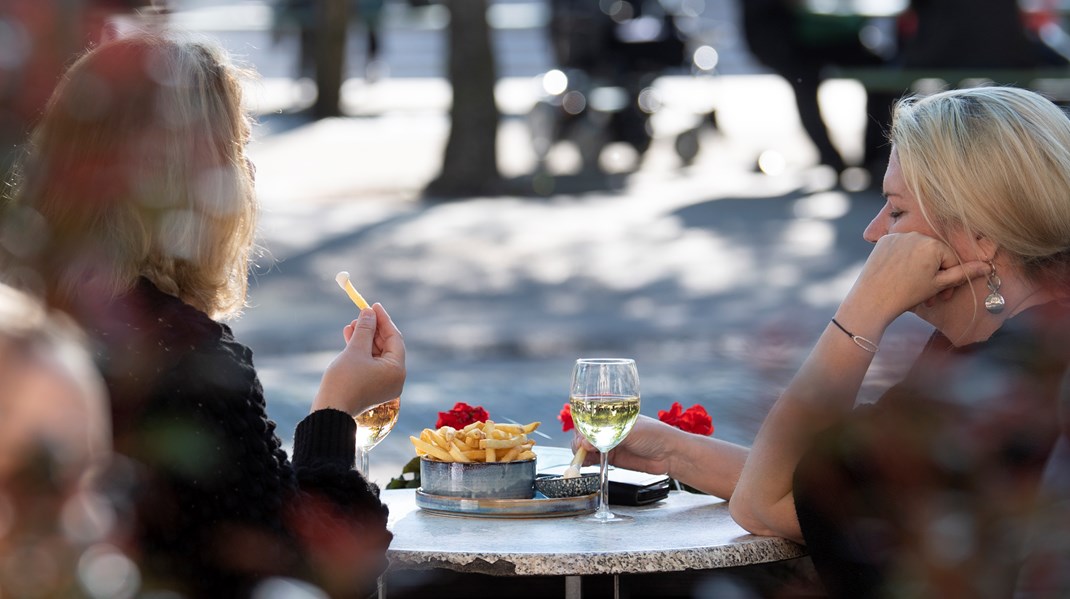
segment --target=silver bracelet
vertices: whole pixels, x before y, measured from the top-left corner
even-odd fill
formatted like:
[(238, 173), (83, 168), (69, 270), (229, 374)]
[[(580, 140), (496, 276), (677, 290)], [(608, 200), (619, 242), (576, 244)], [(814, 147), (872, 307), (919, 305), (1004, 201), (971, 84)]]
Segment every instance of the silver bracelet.
[(834, 318), (830, 319), (834, 325), (850, 337), (853, 342), (859, 347), (866, 351), (874, 354), (878, 352), (879, 348), (876, 343), (862, 336), (853, 334), (849, 331)]

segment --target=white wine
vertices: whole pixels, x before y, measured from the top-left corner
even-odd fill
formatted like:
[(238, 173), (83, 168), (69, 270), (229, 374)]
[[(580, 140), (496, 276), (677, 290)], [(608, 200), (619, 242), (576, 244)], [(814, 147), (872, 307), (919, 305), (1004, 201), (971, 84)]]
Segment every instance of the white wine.
[(390, 433), (396, 422), (399, 414), (400, 404), (400, 398), (396, 398), (375, 406), (363, 412), (354, 418), (358, 426), (356, 436), (356, 446), (358, 450), (369, 451)]
[(640, 409), (640, 400), (638, 396), (595, 395), (597, 396), (570, 396), (571, 414), (576, 427), (584, 437), (601, 452), (607, 452), (618, 444), (627, 436), (637, 419)]

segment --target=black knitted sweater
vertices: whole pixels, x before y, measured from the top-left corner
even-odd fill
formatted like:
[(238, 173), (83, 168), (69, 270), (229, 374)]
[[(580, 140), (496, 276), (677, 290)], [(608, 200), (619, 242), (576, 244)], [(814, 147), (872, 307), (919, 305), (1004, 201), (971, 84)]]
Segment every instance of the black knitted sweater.
[[(985, 341), (958, 348), (937, 331), (903, 381), (888, 390), (875, 404), (859, 406), (843, 422), (822, 434), (800, 463), (794, 477), (794, 502), (809, 554), (831, 598), (892, 597), (908, 587), (916, 597), (1011, 597), (1018, 590), (1049, 584), (1044, 570), (1064, 571), (1070, 554), (1066, 546), (1068, 496), (1058, 496), (1055, 486), (1044, 482), (1045, 470), (1056, 467), (1055, 443), (1070, 441), (1070, 403), (1070, 387), (1070, 305), (1050, 303), (1023, 311)], [(1067, 596), (1051, 591), (1034, 596)]]
[(380, 502), (378, 489), (354, 471), (355, 420), (339, 410), (323, 410), (312, 413), (296, 426), (293, 463), (288, 459), (268, 413), (249, 349), (234, 340), (230, 329), (142, 279), (131, 293), (79, 315), (96, 345), (95, 354), (111, 395), (116, 451), (127, 459), (124, 496), (130, 498), (134, 517), (129, 527), (130, 552), (141, 569), (144, 590), (172, 590), (188, 597), (247, 597), (259, 583), (276, 576), (308, 578), (334, 596), (364, 596), (383, 569), (391, 534), (386, 530), (387, 508)]

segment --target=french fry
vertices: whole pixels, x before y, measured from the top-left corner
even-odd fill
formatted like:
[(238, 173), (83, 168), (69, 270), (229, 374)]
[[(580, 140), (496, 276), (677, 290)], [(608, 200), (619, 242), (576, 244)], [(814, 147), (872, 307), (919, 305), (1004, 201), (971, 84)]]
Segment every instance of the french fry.
[(452, 444), (448, 441), (446, 439), (440, 432), (435, 430), (431, 430), (430, 433), (431, 438), (435, 445), (444, 450), (448, 452)]
[(340, 287), (344, 290), (356, 306), (362, 310), (369, 307), (369, 304), (353, 286), (351, 282), (347, 271), (341, 271), (336, 276), (336, 281)]
[(449, 452), (448, 452), (450, 456), (454, 458), (455, 461), (460, 462), (464, 462), (466, 463), (471, 461), (465, 454), (457, 445), (451, 444)]
[(495, 448), (491, 447), (486, 447), (483, 443), (487, 440), (492, 438), (495, 427), (495, 423), (490, 420), (486, 420), (482, 429), (486, 436), (485, 439), (481, 440), (480, 447), (485, 450), (485, 455), (484, 460), (489, 463), (497, 461)]
[(413, 436), (409, 436), (410, 440), (417, 449), (422, 450), (427, 454), (439, 460), (448, 462), (453, 461), (452, 457), (448, 452), (433, 444), (427, 443)]
[(534, 452), (529, 450), (521, 453), (517, 458), (518, 460), (522, 460), (535, 459), (535, 455)]
[(524, 436), (507, 439), (485, 439), (480, 441), (480, 447), (486, 449), (507, 449), (523, 445), (526, 440)]
[(507, 462), (514, 461), (519, 455), (521, 451), (521, 446), (517, 446), (508, 450), (501, 458), (501, 462)]

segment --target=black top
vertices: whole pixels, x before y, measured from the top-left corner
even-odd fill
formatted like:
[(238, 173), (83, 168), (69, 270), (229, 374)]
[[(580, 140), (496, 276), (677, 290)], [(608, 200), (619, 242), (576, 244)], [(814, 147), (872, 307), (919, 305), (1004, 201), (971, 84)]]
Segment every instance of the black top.
[(1029, 532), (1046, 514), (1037, 489), (1057, 439), (1066, 433), (1066, 422), (1060, 423), (1060, 392), (1070, 359), (1070, 308), (1050, 303), (1015, 316), (987, 341), (956, 349), (942, 334), (935, 333), (905, 379), (871, 405), (860, 406), (842, 423), (822, 435), (795, 471), (794, 497), (801, 530), (815, 566), (832, 597), (888, 597), (902, 592), (914, 596), (1008, 597), (1013, 594)]
[(321, 410), (308, 415), (296, 428), (293, 463), (288, 460), (272, 421), (268, 419), (262, 388), (252, 364), (252, 351), (234, 340), (231, 330), (143, 279), (132, 292), (81, 317), (95, 344), (95, 353), (111, 395), (116, 451), (130, 459), (128, 489), (136, 517), (132, 532), (133, 556), (142, 570), (145, 589), (173, 589), (191, 597), (246, 597), (255, 582), (273, 575), (309, 577), (334, 595), (356, 595), (368, 590), (385, 565), (385, 551), (392, 536), (386, 529), (387, 509), (378, 499), (378, 489), (353, 470), (356, 422), (348, 415), (338, 410)]

